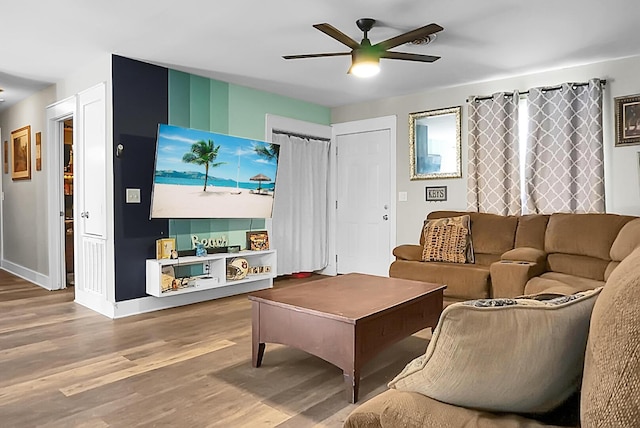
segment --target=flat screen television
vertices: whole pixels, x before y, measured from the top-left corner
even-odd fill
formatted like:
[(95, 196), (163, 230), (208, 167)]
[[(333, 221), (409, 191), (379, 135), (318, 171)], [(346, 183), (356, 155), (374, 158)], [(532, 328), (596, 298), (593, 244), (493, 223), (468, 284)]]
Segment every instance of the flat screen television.
[(205, 131), (164, 124), (159, 124), (157, 134), (156, 150), (151, 209), (151, 218), (271, 218), (276, 182), (279, 146), (275, 144)]

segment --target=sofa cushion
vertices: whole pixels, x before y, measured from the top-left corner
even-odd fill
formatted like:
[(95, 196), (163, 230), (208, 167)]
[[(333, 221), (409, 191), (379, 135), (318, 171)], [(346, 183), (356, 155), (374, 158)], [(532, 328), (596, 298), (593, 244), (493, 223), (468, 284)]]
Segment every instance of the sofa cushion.
[(424, 245), (422, 255), (422, 261), (431, 261), (457, 263), (474, 263), (471, 237), (470, 218), (468, 215), (461, 216), (426, 220), (423, 227)]
[(625, 259), (628, 255), (632, 253), (634, 249), (640, 246), (640, 218), (633, 219), (624, 225), (618, 234), (610, 249), (610, 260), (619, 262)]
[(588, 256), (605, 260), (610, 260), (610, 250), (613, 243), (622, 227), (634, 217), (611, 214), (575, 214), (557, 213), (550, 216), (545, 236), (545, 252), (550, 253), (561, 253)]
[(490, 274), (489, 267), (475, 264), (456, 264), (440, 262), (416, 262), (401, 260), (396, 260), (391, 265), (389, 271), (389, 276), (397, 278), (430, 282), (448, 285), (444, 292), (444, 296), (457, 299), (473, 299), (489, 297)]
[(391, 381), (389, 386), (400, 390), (417, 392), (446, 403), (488, 411), (519, 412), (545, 412), (558, 406), (576, 391), (580, 383), (591, 311), (600, 289), (544, 301), (529, 299), (490, 299), (453, 304), (444, 309), (425, 354), (409, 363), (402, 372)]
[(600, 281), (604, 281), (606, 269), (610, 261), (588, 256), (571, 254), (553, 253), (547, 255), (547, 265), (550, 271), (583, 277)]
[(364, 403), (351, 413), (345, 421), (344, 428), (456, 428), (464, 427), (489, 428), (537, 428), (548, 427), (548, 425), (534, 420), (515, 415), (500, 415), (454, 406), (434, 400), (421, 394), (390, 389)]
[(556, 272), (546, 272), (539, 276), (531, 278), (527, 283), (525, 287), (525, 294), (536, 294), (544, 292), (549, 292), (568, 295), (583, 291), (591, 290), (604, 286), (605, 282)]
[(544, 251), (545, 234), (549, 218), (549, 215), (535, 214), (530, 215), (524, 215), (519, 218), (515, 238), (515, 247), (529, 247)]
[(640, 249), (636, 249), (620, 263), (610, 276), (593, 311), (586, 353), (581, 402), (581, 422), (583, 427), (627, 427), (638, 426), (640, 420)]

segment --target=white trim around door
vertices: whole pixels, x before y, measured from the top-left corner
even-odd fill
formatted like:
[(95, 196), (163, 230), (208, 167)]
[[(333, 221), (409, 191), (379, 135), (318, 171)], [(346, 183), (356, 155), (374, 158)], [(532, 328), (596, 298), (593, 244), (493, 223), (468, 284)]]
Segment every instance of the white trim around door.
[(62, 187), (62, 162), (63, 142), (62, 121), (71, 118), (75, 119), (76, 107), (76, 97), (73, 96), (46, 107), (47, 133), (50, 143), (43, 146), (44, 156), (47, 160), (47, 188), (48, 230), (49, 279), (47, 289), (56, 290), (66, 288), (66, 277), (63, 267), (64, 253), (64, 207)]

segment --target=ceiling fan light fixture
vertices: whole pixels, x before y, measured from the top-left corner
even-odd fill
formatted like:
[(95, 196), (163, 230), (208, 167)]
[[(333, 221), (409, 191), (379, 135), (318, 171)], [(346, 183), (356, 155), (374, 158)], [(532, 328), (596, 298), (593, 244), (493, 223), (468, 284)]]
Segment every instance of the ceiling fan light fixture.
[(365, 78), (374, 76), (378, 74), (380, 70), (379, 61), (379, 56), (373, 53), (362, 50), (354, 50), (352, 54), (352, 64), (348, 72), (348, 73), (357, 76), (355, 77)]

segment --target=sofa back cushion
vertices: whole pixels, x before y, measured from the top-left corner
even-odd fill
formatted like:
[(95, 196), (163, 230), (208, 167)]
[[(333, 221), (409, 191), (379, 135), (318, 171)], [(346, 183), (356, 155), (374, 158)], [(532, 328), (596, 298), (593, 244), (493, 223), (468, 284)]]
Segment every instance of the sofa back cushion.
[(640, 249), (636, 249), (613, 271), (594, 307), (592, 315), (586, 350), (581, 399), (581, 426), (586, 427), (628, 427), (637, 426), (640, 419), (640, 407), (638, 403), (638, 392), (640, 388)]
[(634, 217), (611, 214), (578, 214), (556, 213), (550, 216), (545, 236), (545, 252), (550, 253), (561, 253), (588, 256), (605, 260), (610, 260), (610, 253), (611, 247), (622, 227)]
[(531, 215), (519, 216), (515, 239), (515, 247), (529, 247), (544, 250), (546, 228), (549, 220), (549, 215), (535, 214)]
[(605, 280), (607, 280), (612, 271), (617, 267), (619, 263), (623, 260), (636, 248), (640, 245), (640, 218), (635, 218), (624, 225), (618, 234), (611, 248), (610, 253), (611, 262), (609, 264), (605, 272)]
[[(467, 214), (471, 217), (471, 235), (475, 254), (487, 254), (500, 255), (509, 250), (514, 248), (515, 234), (518, 221), (518, 216), (504, 216), (500, 215), (474, 212), (450, 211), (434, 211), (428, 214), (427, 219), (433, 219), (459, 216)], [(420, 244), (424, 246), (424, 240), (422, 235)]]
[(610, 260), (610, 250), (622, 227), (635, 217), (612, 214), (578, 214), (556, 213), (550, 216), (545, 236), (545, 250), (549, 255), (547, 261), (549, 270), (603, 281)]

